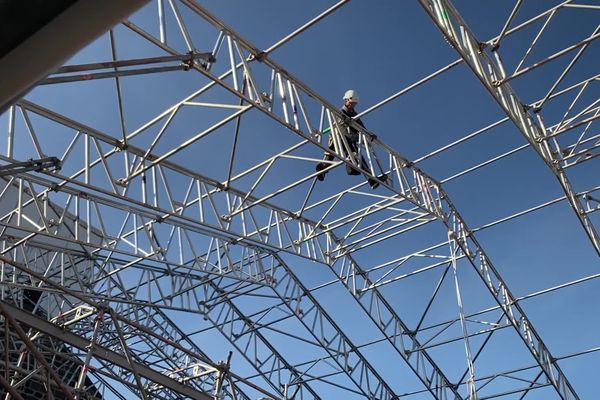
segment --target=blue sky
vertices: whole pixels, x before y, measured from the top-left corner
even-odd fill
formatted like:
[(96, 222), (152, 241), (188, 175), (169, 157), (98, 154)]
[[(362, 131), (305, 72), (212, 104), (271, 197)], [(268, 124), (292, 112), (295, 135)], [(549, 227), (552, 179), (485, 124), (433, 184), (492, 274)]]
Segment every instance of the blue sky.
[[(344, 91), (352, 87), (360, 93), (359, 112), (456, 60), (459, 55), (449, 46), (417, 1), (357, 1), (352, 1), (268, 56), (333, 104), (338, 105)], [(503, 112), (466, 65), (461, 64), (365, 116), (363, 121), (381, 140), (412, 161), (504, 117)], [(563, 201), (517, 219), (480, 231), (476, 236), (516, 297), (596, 273), (599, 260), (569, 205)], [(489, 166), (444, 184), (445, 189), (470, 228), (475, 228), (564, 195), (559, 184), (538, 156), (528, 148)], [(559, 357), (598, 346), (599, 315), (597, 309), (598, 282), (593, 281), (524, 301), (522, 306), (554, 356)], [(333, 4), (329, 1), (211, 1), (200, 3), (261, 50), (268, 47)], [(27, 98), (118, 138), (121, 134), (113, 81), (105, 80), (36, 88)], [(189, 71), (122, 79), (127, 133), (204, 84), (206, 79)], [(439, 181), (527, 142), (509, 121), (468, 142), (418, 164), (427, 173)], [(236, 171), (243, 170), (298, 139), (256, 110), (243, 118)], [(171, 158), (191, 170), (218, 180), (225, 180), (232, 135), (231, 125)], [(572, 9), (559, 15), (530, 59), (539, 60), (591, 34), (600, 20), (598, 11)], [(364, 323), (358, 329), (355, 317), (360, 311), (340, 285), (314, 293), (358, 345), (376, 338), (380, 332)], [(458, 0), (454, 3), (479, 39), (488, 39), (499, 33), (514, 2), (481, 2)], [(440, 275), (427, 273), (414, 281), (386, 286), (382, 291), (401, 315), (413, 322)], [(357, 253), (356, 258), (368, 268), (410, 250), (420, 249), (443, 240), (445, 232), (426, 229)], [(158, 154), (187, 139), (226, 111), (184, 109), (157, 149)], [(569, 60), (567, 56), (511, 82), (523, 101), (529, 102), (542, 98)], [(559, 362), (582, 399), (592, 398), (596, 391), (593, 379), (600, 365), (598, 353)], [(388, 347), (376, 345), (365, 348), (365, 353), (399, 392), (419, 386), (399, 359), (386, 358)], [(123, 59), (163, 55), (122, 26), (116, 28), (117, 54)], [(520, 346), (504, 336), (491, 355), (476, 366), (476, 372), (527, 365), (521, 342), (519, 356), (502, 354), (502, 346)], [(505, 39), (500, 51), (506, 65), (515, 65), (537, 31), (529, 29)], [(309, 288), (333, 278), (325, 268), (291, 256), (288, 261)], [(462, 284), (466, 310), (476, 311), (490, 304), (479, 281), (465, 271)], [(598, 43), (593, 43), (587, 54), (559, 88), (565, 87), (597, 73)], [(110, 48), (106, 34), (73, 58), (69, 63), (83, 63), (110, 59)], [(321, 197), (360, 182), (362, 178), (348, 177), (340, 166), (317, 189)], [(597, 185), (598, 159), (570, 171), (577, 191)], [(198, 336), (198, 343), (217, 360), (226, 355), (227, 343), (212, 331)], [(459, 345), (434, 355), (444, 367), (465, 369), (464, 352)], [(198, 51), (210, 51), (214, 42), (210, 29), (200, 24), (190, 24)], [(64, 146), (70, 137), (42, 121), (35, 122), (45, 133), (43, 146)], [(271, 176), (273, 186), (287, 182), (298, 174), (310, 174), (314, 165), (306, 163), (301, 171), (286, 165)], [(552, 102), (542, 111), (547, 125), (558, 121), (571, 98)], [(130, 19), (156, 34), (154, 4), (141, 10)], [(526, 1), (517, 19), (518, 23), (558, 2)], [(292, 358), (302, 359), (302, 352), (287, 348), (286, 339), (274, 334), (271, 340)], [(456, 306), (451, 286), (441, 295), (445, 300), (437, 307)], [(292, 195), (276, 200), (281, 207), (295, 208), (298, 200)], [(234, 357), (234, 368), (245, 374), (248, 370), (241, 357)], [(185, 51), (184, 43), (174, 28), (170, 28), (178, 50)], [(137, 137), (135, 146), (148, 146), (152, 134)], [(546, 398), (547, 389), (539, 389), (526, 398)], [(313, 147), (305, 153), (319, 159), (321, 151)], [(227, 95), (217, 91), (213, 99), (226, 99)], [(191, 332), (199, 328), (190, 322), (185, 329)], [(0, 123), (6, 127), (6, 116), (0, 116)], [(299, 329), (291, 323), (281, 329)], [(217, 61), (215, 70), (227, 69)], [(243, 307), (261, 307), (247, 302)], [(25, 159), (29, 150), (21, 150)]]

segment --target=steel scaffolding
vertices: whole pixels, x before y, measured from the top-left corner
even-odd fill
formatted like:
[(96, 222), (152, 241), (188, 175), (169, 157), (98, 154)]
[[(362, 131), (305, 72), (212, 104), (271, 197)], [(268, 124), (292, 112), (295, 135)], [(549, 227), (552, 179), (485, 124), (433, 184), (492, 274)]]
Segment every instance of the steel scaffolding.
[[(521, 19), (523, 0), (516, 0), (497, 36), (481, 43), (449, 0), (418, 1), (460, 57), (359, 113), (362, 118), (466, 63), (507, 115), (411, 161), (385, 142), (385, 132), (374, 132), (343, 116), (339, 109), (273, 59), (272, 53), (352, 4), (347, 0), (335, 3), (263, 51), (196, 0), (157, 0), (109, 31), (101, 40), (108, 43), (107, 59), (66, 64), (41, 81), (32, 95), (16, 101), (2, 117), (8, 122), (0, 143), (0, 348), (0, 392), (4, 400), (40, 397), (74, 399), (328, 399), (445, 399), (537, 398), (572, 400), (583, 398), (563, 361), (594, 354), (599, 348), (570, 347), (570, 353), (557, 355), (523, 302), (595, 281), (600, 274), (581, 276), (516, 295), (480, 237), (488, 230), (566, 201), (575, 211), (595, 252), (600, 253), (597, 225), (600, 185), (591, 174), (572, 180), (567, 171), (597, 163), (600, 139), (593, 129), (600, 112), (597, 90), (598, 74), (570, 79), (576, 64), (591, 53), (600, 28), (534, 63), (530, 59), (553, 18), (573, 8), (598, 13), (599, 6), (566, 1)], [(531, 148), (542, 158), (566, 194), (472, 228), (451, 200), (449, 184)], [(514, 123), (527, 142), (445, 177), (433, 177), (420, 165), (510, 122)], [(576, 53), (542, 97), (525, 105), (511, 85), (540, 67)], [(98, 104), (102, 118), (92, 119), (39, 94), (63, 92), (82, 104), (105, 86), (114, 94), (110, 110)], [(315, 167), (325, 153), (333, 156), (325, 171), (348, 166), (379, 187), (371, 191), (367, 182), (319, 183)], [(126, 105), (127, 80), (152, 78), (169, 88), (133, 108)], [(500, 56), (500, 48), (521, 31), (534, 27), (544, 21), (514, 68)], [(546, 106), (566, 103), (555, 120), (541, 118)], [(349, 144), (345, 129), (358, 131), (358, 152)], [(135, 48), (134, 55), (120, 56), (121, 48)], [(113, 124), (102, 121), (113, 112)]]

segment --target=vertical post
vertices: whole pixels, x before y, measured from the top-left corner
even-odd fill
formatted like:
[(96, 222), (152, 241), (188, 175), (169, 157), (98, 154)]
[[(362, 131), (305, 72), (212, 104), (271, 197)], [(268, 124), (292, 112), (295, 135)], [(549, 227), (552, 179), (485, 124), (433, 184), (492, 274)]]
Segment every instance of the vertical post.
[(5, 361), (4, 359), (5, 365), (4, 378), (8, 383), (9, 379), (9, 327), (7, 319), (4, 317), (4, 327), (5, 355)]
[(166, 27), (165, 23), (164, 6), (164, 0), (158, 0), (157, 5), (158, 9), (159, 23), (160, 40), (164, 45), (166, 42)]
[(474, 364), (468, 336), (467, 322), (465, 317), (463, 303), (459, 283), (457, 268), (457, 253), (462, 250), (458, 244), (458, 240), (462, 240), (462, 228), (459, 221), (454, 225), (454, 231), (450, 230), (448, 234), (451, 262), (454, 278), (456, 296), (463, 338), (469, 373), (468, 386), (468, 400), (477, 400), (478, 398), (475, 383), (475, 379)]
[[(90, 147), (89, 145), (90, 139), (89, 135), (85, 135), (84, 143), (85, 171), (85, 183), (88, 184), (90, 183)], [(91, 210), (90, 201), (87, 197), (85, 201), (86, 205), (86, 238), (87, 242), (91, 242)]]
[(21, 226), (22, 211), (23, 197), (23, 181), (20, 177), (18, 180), (18, 196), (17, 202), (18, 200), (17, 211), (17, 226)]
[(81, 370), (78, 380), (75, 386), (75, 392), (76, 390), (75, 398), (78, 399), (80, 398), (80, 391), (84, 384), (87, 373), (90, 367), (90, 363), (91, 359), (99, 329), (103, 323), (104, 310), (100, 310), (97, 315), (94, 324), (93, 332), (92, 337), (90, 343), (87, 347), (87, 351), (85, 359), (83, 364)]
[(288, 384), (286, 384), (288, 383), (284, 384), (284, 400), (288, 400)]
[(216, 400), (220, 400), (222, 398), (221, 394), (224, 381), (227, 377), (230, 368), (230, 364), (232, 356), (231, 350), (228, 354), (227, 360), (224, 362), (220, 362), (218, 366), (218, 372), (217, 377), (215, 383), (215, 387), (214, 396)]
[(158, 207), (158, 189), (157, 176), (156, 171), (158, 167), (157, 166), (153, 166), (152, 168), (151, 166), (151, 172), (152, 192), (152, 203), (154, 207)]
[(15, 126), (14, 127), (15, 114), (15, 106), (11, 106), (9, 109), (8, 116), (8, 132), (7, 147), (6, 156), (10, 158), (12, 158), (13, 154), (14, 140), (14, 132)]

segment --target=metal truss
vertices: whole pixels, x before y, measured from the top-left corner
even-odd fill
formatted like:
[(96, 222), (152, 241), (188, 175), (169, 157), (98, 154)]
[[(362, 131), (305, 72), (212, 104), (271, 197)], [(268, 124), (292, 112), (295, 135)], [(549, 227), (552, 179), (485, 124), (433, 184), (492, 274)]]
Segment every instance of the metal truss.
[[(552, 388), (552, 396), (565, 400), (579, 397), (495, 267), (438, 182), (365, 129), (348, 120), (360, 133), (360, 154), (368, 160), (365, 170), (346, 143), (338, 110), (268, 57), (281, 41), (263, 52), (194, 1), (157, 1), (158, 36), (129, 19), (123, 26), (164, 55), (122, 60), (117, 58), (115, 32), (109, 32), (112, 61), (66, 66), (42, 82), (46, 86), (106, 79), (115, 81), (121, 132), (105, 132), (29, 100), (21, 100), (8, 111), (9, 128), (1, 161), (7, 165), (30, 158), (59, 157), (62, 170), (20, 174), (2, 179), (0, 216), (2, 300), (0, 310), (5, 319), (5, 349), (23, 342), (35, 361), (24, 369), (25, 357), (5, 364), (14, 382), (4, 379), (0, 383), (7, 391), (24, 375), (44, 379), (68, 398), (81, 398), (91, 383), (119, 399), (121, 387), (142, 398), (318, 399), (331, 397), (331, 391), (350, 398), (387, 399), (424, 395), (437, 399), (471, 399), (500, 397)], [(127, 129), (120, 79), (164, 72), (196, 75), (204, 84), (134, 130)], [(244, 122), (252, 116), (274, 122), (286, 136), (285, 145), (250, 166), (240, 168), (238, 138)], [(348, 163), (382, 186), (377, 192), (365, 192), (366, 182), (326, 195), (317, 189), (314, 168), (324, 150), (336, 157), (328, 169)], [(378, 336), (369, 343), (357, 343), (348, 329), (319, 298), (320, 290), (340, 286)], [(234, 140), (225, 170), (204, 172), (181, 162), (179, 155), (207, 144), (207, 138), (232, 132)], [(414, 323), (401, 316), (405, 312), (383, 289), (427, 275), (430, 291), (421, 298), (424, 305)], [(385, 343), (394, 362), (403, 362), (421, 387), (405, 390), (375, 366), (367, 350), (370, 344)], [(434, 241), (416, 249), (386, 250), (385, 260), (374, 265), (361, 259), (365, 250), (379, 249), (412, 234), (432, 235)], [(522, 368), (478, 373), (480, 359), (510, 350), (530, 361)], [(212, 362), (195, 336), (218, 331), (235, 353), (222, 363)], [(596, 103), (573, 116), (569, 114), (548, 130), (556, 137), (596, 119)], [(169, 140), (182, 113), (216, 111), (175, 141)], [(562, 169), (591, 157), (579, 153), (596, 149), (593, 135), (572, 144)], [(49, 354), (71, 361), (78, 380), (50, 375)], [(306, 268), (314, 268), (313, 262), (326, 267), (332, 280), (314, 287), (305, 282)], [(443, 290), (450, 288), (456, 300), (454, 308), (434, 317)], [(594, 77), (559, 92), (553, 89), (535, 108), (569, 91), (586, 91)], [(486, 293), (486, 300), (467, 310), (465, 289), (476, 287)], [(568, 197), (586, 202), (586, 215), (599, 207), (593, 190)], [(438, 357), (438, 350), (462, 348), (461, 360), (449, 365)], [(44, 293), (32, 310), (23, 310), (27, 290)], [(194, 330), (179, 325), (175, 316), (183, 312), (194, 319)], [(176, 23), (181, 38), (166, 37), (168, 21)], [(552, 155), (549, 139), (529, 144)], [(238, 359), (243, 359), (253, 372), (234, 373)], [(332, 134), (338, 152), (328, 150), (323, 133)], [(283, 182), (274, 178), (277, 169), (293, 170)], [(67, 140), (54, 142), (46, 136), (47, 127)], [(297, 345), (305, 354), (300, 358), (288, 348)], [(191, 26), (205, 30), (201, 37), (193, 36)], [(430, 7), (446, 7), (448, 3), (435, 1)], [(526, 126), (537, 126), (531, 116)], [(274, 337), (285, 337), (285, 347)], [(344, 0), (322, 15), (336, 10)]]
[[(229, 364), (211, 363), (207, 356), (192, 342), (159, 310), (152, 309), (152, 305), (146, 305), (142, 307), (116, 303), (114, 307), (108, 307), (106, 301), (98, 302), (88, 300), (84, 294), (72, 290), (40, 274), (34, 273), (32, 267), (1, 257), (6, 266), (11, 266), (42, 283), (33, 290), (47, 292), (46, 304), (63, 304), (61, 308), (71, 310), (62, 312), (47, 322), (30, 322), (39, 318), (23, 310), (23, 301), (15, 296), (4, 296), (19, 305), (18, 315), (14, 315), (14, 306), (4, 303), (8, 317), (14, 316), (18, 321), (36, 329), (29, 336), (32, 341), (39, 339), (41, 333), (55, 338), (60, 343), (65, 343), (84, 351), (80, 356), (84, 361), (77, 359), (75, 354), (62, 352), (59, 357), (71, 359), (81, 365), (80, 376), (73, 390), (78, 390), (86, 375), (95, 373), (129, 386), (135, 393), (143, 398), (173, 398), (173, 391), (192, 398), (213, 398), (213, 391), (222, 398), (248, 398), (239, 387), (240, 378), (228, 372)], [(65, 302), (83, 301), (81, 306), (70, 306)], [(64, 337), (65, 328), (69, 329), (71, 336)], [(22, 287), (19, 291), (12, 290), (18, 295), (23, 293)], [(124, 369), (134, 373), (123, 375)], [(46, 286), (56, 291), (46, 291)], [(271, 397), (265, 390), (259, 390)], [(15, 365), (15, 370), (21, 366)]]
[[(81, 390), (87, 374), (96, 369), (90, 362), (92, 357), (108, 362), (109, 368), (102, 368), (105, 373), (112, 370), (117, 377), (119, 369), (132, 370), (133, 374), (124, 377), (135, 381), (128, 383), (134, 387), (137, 393), (143, 398), (156, 394), (152, 387), (144, 387), (144, 380), (152, 381), (163, 388), (169, 389), (194, 399), (213, 399), (211, 395), (197, 390), (180, 381), (177, 376), (170, 376), (156, 371), (145, 364), (133, 359), (125, 340), (125, 335), (112, 315), (113, 321), (112, 330), (116, 331), (119, 338), (120, 352), (116, 352), (104, 346), (99, 333), (99, 327), (111, 328), (103, 318), (103, 314), (95, 315), (93, 334), (91, 341), (84, 338), (81, 329), (74, 329), (75, 333), (63, 329), (67, 324), (57, 325), (36, 317), (29, 313), (8, 303), (3, 302), (0, 306), (3, 315), (17, 332), (19, 337), (25, 344), (37, 362), (41, 363), (57, 383), (68, 398), (79, 398), (80, 394), (75, 394)], [(73, 390), (67, 387), (63, 382), (64, 376), (60, 377), (46, 362), (46, 358), (33, 343), (46, 335), (48, 335), (56, 340), (84, 351), (85, 360), (79, 369), (81, 371)], [(31, 327), (35, 333), (32, 338), (21, 328), (21, 324)], [(216, 370), (200, 363), (202, 371), (206, 374), (215, 372)], [(10, 385), (16, 385), (14, 377)], [(89, 312), (87, 317), (96, 313)], [(19, 363), (25, 358), (19, 357)], [(62, 355), (66, 357), (71, 357), (74, 355)], [(114, 337), (109, 341), (115, 341)]]
[(24, 172), (35, 170), (39, 172), (45, 169), (60, 168), (60, 162), (57, 158), (53, 157), (49, 157), (44, 159), (34, 160), (16, 163), (5, 166), (0, 167), (0, 176), (4, 176), (13, 175)]
[[(600, 114), (597, 99), (588, 105), (581, 106), (581, 97), (590, 86), (586, 83), (579, 89), (573, 101), (566, 110), (559, 123), (552, 129), (546, 128), (541, 113), (542, 108), (587, 49), (590, 44), (600, 36), (600, 25), (595, 29), (590, 36), (544, 59), (529, 66), (524, 66), (525, 62), (554, 16), (563, 8), (575, 5), (570, 1), (566, 1), (512, 29), (517, 30), (545, 17), (545, 21), (514, 71), (507, 70), (502, 61), (499, 50), (501, 42), (510, 31), (509, 29), (520, 8), (522, 1), (517, 1), (513, 10), (499, 36), (490, 42), (490, 46), (479, 41), (449, 0), (420, 0), (421, 4), (452, 46), (456, 50), (517, 127), (533, 148), (557, 177), (571, 205), (584, 228), (597, 253), (600, 255), (600, 237), (590, 215), (595, 210), (587, 203), (585, 195), (578, 195), (566, 174), (565, 168), (589, 160), (598, 155), (598, 136), (590, 134), (589, 129), (592, 123)], [(533, 70), (550, 61), (575, 50), (577, 52), (544, 97), (529, 109), (520, 99), (508, 82)], [(584, 131), (573, 144), (560, 145), (557, 138), (566, 128), (585, 125)], [(572, 115), (578, 106), (583, 108)]]
[[(218, 294), (223, 290), (207, 278), (211, 275), (193, 273), (193, 264), (186, 266), (179, 266), (185, 270), (177, 273), (178, 266), (164, 259), (168, 267), (158, 267), (152, 263), (144, 264), (145, 258), (133, 257), (133, 261), (127, 260), (133, 255), (108, 248), (109, 251), (105, 257), (95, 252), (91, 252), (84, 246), (90, 242), (79, 241), (73, 237), (63, 239), (64, 247), (58, 251), (49, 251), (47, 247), (36, 248), (34, 237), (37, 232), (27, 233), (28, 245), (23, 245), (24, 239), (5, 247), (5, 253), (14, 254), (13, 259), (22, 253), (28, 254), (28, 267), (17, 270), (6, 270), (4, 276), (7, 282), (28, 282), (39, 281), (39, 277), (31, 278), (32, 271), (41, 271), (54, 282), (55, 287), (79, 289), (78, 294), (97, 299), (103, 302), (121, 301), (115, 310), (121, 315), (131, 316), (132, 320), (141, 321), (146, 328), (153, 332), (160, 332), (164, 342), (170, 344), (186, 339), (173, 328), (165, 330), (171, 324), (162, 317), (151, 314), (145, 316), (147, 307), (166, 307), (170, 309), (191, 310), (194, 298), (196, 310), (203, 304), (222, 297)], [(181, 375), (182, 366), (191, 363), (189, 354), (181, 354), (177, 363), (172, 350), (165, 353), (165, 350), (156, 349), (148, 353), (153, 359), (149, 360), (144, 356), (144, 362), (154, 364), (159, 361), (163, 364), (165, 360), (172, 363), (169, 368)], [(125, 277), (139, 283), (133, 287), (124, 287), (122, 280)], [(252, 282), (251, 278), (233, 280), (240, 286)], [(247, 258), (257, 258), (253, 254), (242, 256), (242, 263), (253, 263)], [(259, 358), (271, 348), (265, 341), (266, 348), (254, 357)], [(59, 226), (58, 231), (65, 227), (63, 212)], [(81, 251), (74, 250), (68, 245), (81, 246)], [(163, 295), (164, 290), (175, 290), (168, 296)], [(227, 266), (224, 270), (236, 270), (236, 266)], [(156, 290), (156, 298), (146, 295)], [(54, 238), (60, 238), (60, 232), (55, 232)], [(222, 250), (218, 248), (218, 256), (223, 256)], [(159, 240), (159, 235), (154, 235), (154, 241)], [(208, 294), (206, 287), (215, 291)], [(265, 357), (274, 357), (269, 352)], [(229, 284), (227, 290), (234, 290)], [(50, 303), (61, 304), (59, 300)], [(171, 268), (170, 272), (165, 270)]]

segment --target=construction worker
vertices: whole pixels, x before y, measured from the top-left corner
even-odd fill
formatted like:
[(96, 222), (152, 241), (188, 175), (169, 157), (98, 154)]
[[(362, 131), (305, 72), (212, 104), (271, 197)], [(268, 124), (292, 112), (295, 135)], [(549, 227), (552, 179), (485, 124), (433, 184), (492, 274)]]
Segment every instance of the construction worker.
[[(345, 121), (337, 121), (347, 143), (348, 147), (354, 158), (358, 162), (359, 152), (358, 154), (359, 134), (357, 129), (351, 126), (347, 120)], [(343, 97), (344, 106), (339, 110), (350, 120), (358, 114), (355, 108), (359, 100), (358, 93), (354, 90), (347, 90)], [(320, 172), (317, 176), (318, 181), (323, 181), (328, 171), (324, 171), (335, 157), (331, 154), (326, 152), (324, 156), (324, 161), (317, 164), (316, 171)], [(359, 170), (351, 165), (347, 164), (346, 169), (348, 175), (359, 175), (362, 173)], [(336, 151), (335, 144), (332, 134), (330, 133), (328, 144), (329, 150)], [(360, 154), (360, 168), (368, 171), (369, 168), (363, 156)], [(368, 178), (369, 185), (374, 189), (379, 186), (379, 182), (371, 178)], [(366, 128), (359, 117), (354, 121), (364, 128)], [(344, 155), (347, 153), (344, 148), (337, 150), (338, 154)], [(384, 181), (387, 179), (387, 175), (384, 174), (378, 177)], [(377, 138), (373, 134), (372, 139)]]

